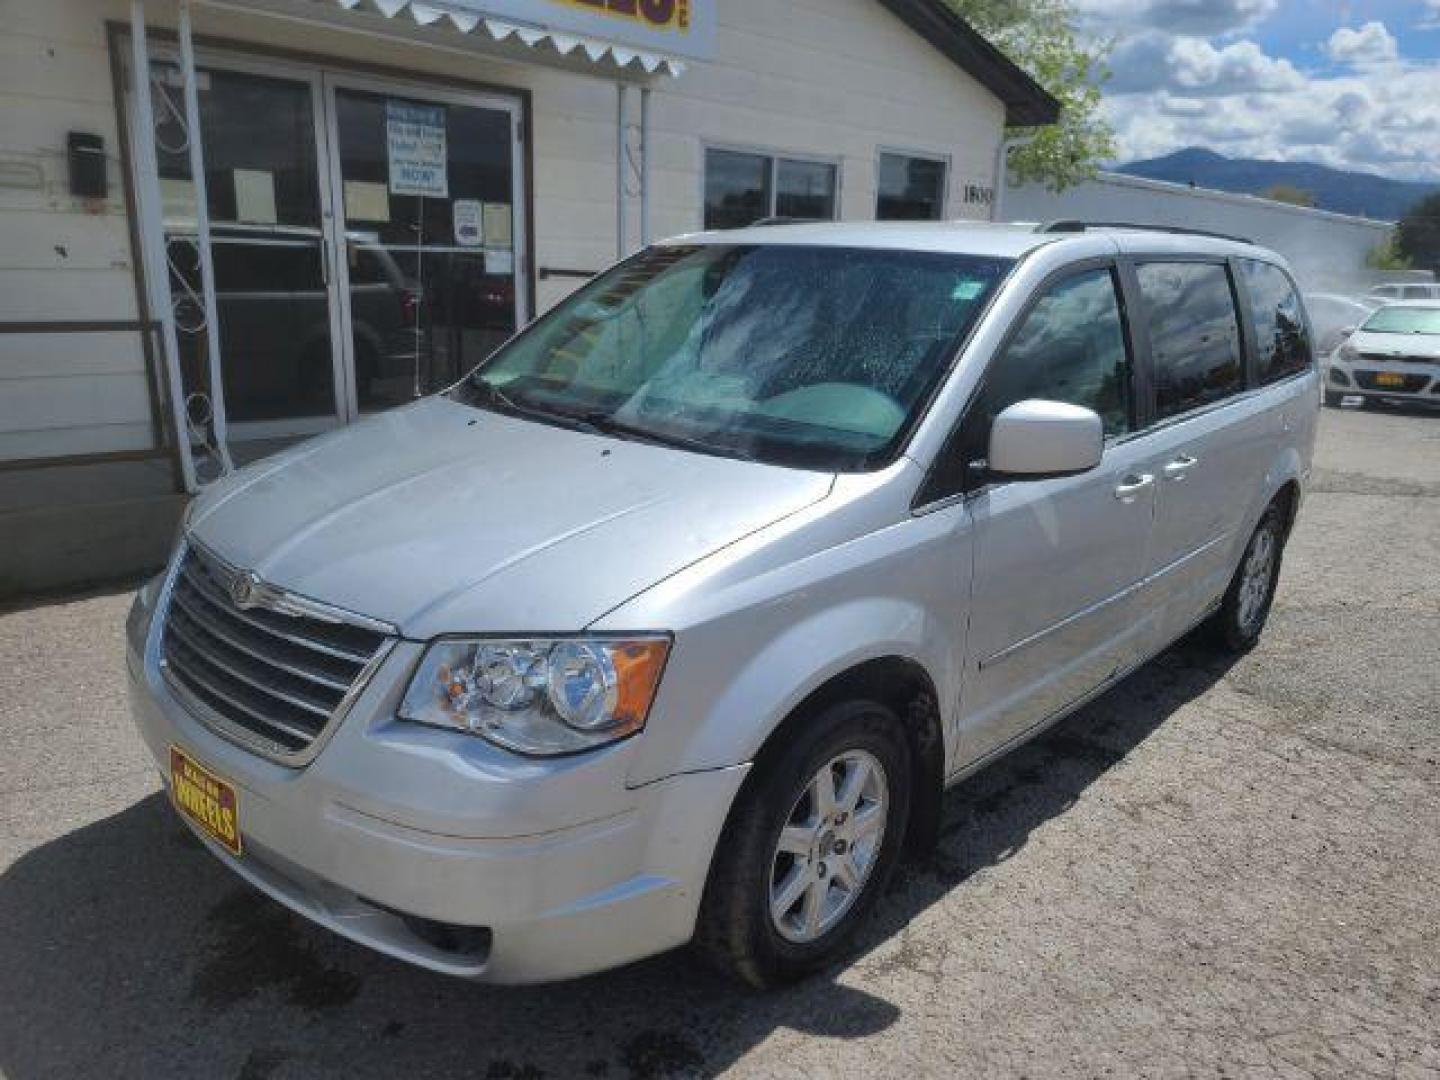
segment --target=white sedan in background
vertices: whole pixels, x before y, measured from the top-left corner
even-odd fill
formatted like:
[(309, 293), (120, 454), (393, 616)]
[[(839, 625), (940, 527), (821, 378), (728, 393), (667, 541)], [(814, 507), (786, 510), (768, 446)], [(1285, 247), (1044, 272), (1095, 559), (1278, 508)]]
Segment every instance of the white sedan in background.
[(1313, 329), (1317, 354), (1322, 357), (1328, 356), (1376, 309), (1382, 305), (1382, 301), (1369, 297), (1356, 297), (1327, 293), (1306, 293), (1304, 299)]
[(1343, 397), (1359, 396), (1368, 401), (1373, 400), (1440, 407), (1440, 300), (1432, 301), (1400, 301), (1387, 304), (1373, 312), (1329, 358), (1324, 400), (1329, 405), (1338, 405)]

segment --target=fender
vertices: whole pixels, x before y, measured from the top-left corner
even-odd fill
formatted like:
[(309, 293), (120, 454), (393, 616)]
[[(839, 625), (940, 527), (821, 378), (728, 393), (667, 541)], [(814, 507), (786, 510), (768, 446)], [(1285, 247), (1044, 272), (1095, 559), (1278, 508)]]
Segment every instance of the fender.
[(697, 569), (696, 579), (640, 597), (610, 615), (601, 630), (663, 625), (676, 631), (676, 643), (630, 769), (632, 787), (679, 773), (730, 767), (750, 762), (772, 733), (805, 698), (832, 679), (865, 662), (892, 657), (911, 661), (923, 668), (935, 686), (948, 762), (956, 750), (959, 684), (972, 560), (968, 512), (959, 508), (909, 519), (814, 555), (781, 565), (730, 587), (707, 588), (715, 582)]

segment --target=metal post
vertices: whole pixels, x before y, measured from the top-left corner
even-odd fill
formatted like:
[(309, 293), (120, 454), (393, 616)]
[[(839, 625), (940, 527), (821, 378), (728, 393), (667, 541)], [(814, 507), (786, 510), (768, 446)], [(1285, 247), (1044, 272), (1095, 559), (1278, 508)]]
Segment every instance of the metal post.
[(210, 390), (211, 426), (215, 444), (225, 471), (233, 471), (234, 467), (229, 454), (226, 415), (221, 367), (220, 330), (218, 319), (208, 212), (207, 180), (204, 163), (189, 0), (179, 0), (178, 38), (180, 46), (190, 172), (196, 207), (196, 230), (206, 327)]
[(617, 112), (616, 135), (617, 171), (616, 175), (617, 189), (617, 259), (623, 259), (627, 253), (627, 242), (626, 183), (627, 167), (626, 156), (627, 146), (625, 122), (626, 86), (625, 82), (618, 82), (617, 87)]
[(1002, 222), (1004, 195), (1008, 177), (1008, 155), (1011, 150), (1028, 144), (1036, 138), (1034, 134), (1006, 137), (1002, 134), (1002, 139), (997, 147), (994, 174), (994, 188), (992, 196), (991, 222)]
[(651, 95), (651, 87), (643, 86), (640, 92), (640, 139), (641, 143), (640, 214), (640, 239), (642, 247), (648, 247), (651, 241)]
[(187, 421), (172, 298), (169, 289), (168, 265), (164, 250), (162, 203), (154, 141), (154, 116), (150, 90), (150, 75), (143, 0), (131, 0), (131, 72), (136, 109), (135, 140), (139, 229), (147, 289), (151, 308), (161, 325), (161, 338), (175, 438), (186, 493), (198, 490)]

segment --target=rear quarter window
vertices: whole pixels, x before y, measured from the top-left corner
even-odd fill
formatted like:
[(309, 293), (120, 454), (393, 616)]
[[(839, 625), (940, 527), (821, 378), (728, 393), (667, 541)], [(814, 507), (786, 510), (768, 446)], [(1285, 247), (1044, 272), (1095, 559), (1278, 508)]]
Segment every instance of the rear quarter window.
[(1256, 336), (1256, 376), (1260, 385), (1269, 384), (1306, 370), (1311, 364), (1311, 345), (1299, 296), (1287, 275), (1277, 266), (1254, 260), (1240, 260)]
[(1222, 264), (1198, 262), (1146, 262), (1135, 266), (1143, 302), (1143, 321), (1150, 343), (1156, 419), (1161, 420), (1219, 401), (1243, 389), (1244, 379), (1239, 323), (1227, 266)]

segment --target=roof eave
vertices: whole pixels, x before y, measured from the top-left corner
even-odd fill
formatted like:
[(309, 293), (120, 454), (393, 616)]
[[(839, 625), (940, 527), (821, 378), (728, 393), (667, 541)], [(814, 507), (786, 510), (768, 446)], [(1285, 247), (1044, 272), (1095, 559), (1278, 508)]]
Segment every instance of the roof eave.
[(1061, 112), (1061, 103), (965, 21), (938, 0), (879, 0), (884, 6), (960, 68), (983, 85), (1006, 105), (1006, 126), (1017, 127), (1039, 126), (1057, 122)]

